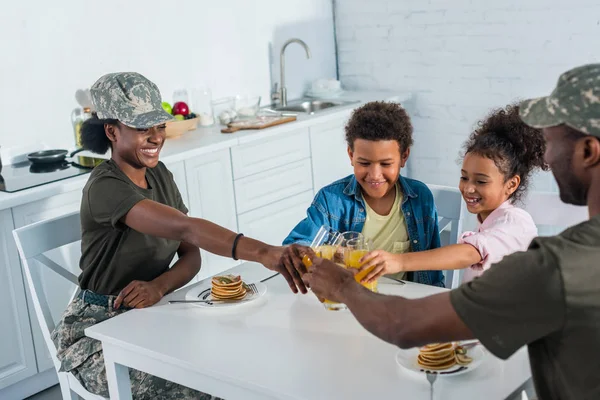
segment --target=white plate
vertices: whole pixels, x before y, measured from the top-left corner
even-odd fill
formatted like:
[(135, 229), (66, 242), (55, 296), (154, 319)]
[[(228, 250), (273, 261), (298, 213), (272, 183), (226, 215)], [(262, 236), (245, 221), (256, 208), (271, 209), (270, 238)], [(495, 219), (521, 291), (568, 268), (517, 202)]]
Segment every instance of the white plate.
[[(267, 291), (267, 286), (261, 282), (255, 282), (258, 293), (254, 294), (248, 293), (244, 298), (237, 301), (220, 302), (216, 301), (212, 303), (188, 303), (190, 304), (205, 308), (223, 308), (240, 306), (252, 302), (265, 295)], [(203, 283), (197, 286), (190, 288), (186, 294), (185, 299), (188, 300), (211, 300), (210, 293), (212, 284), (210, 278)]]
[[(486, 353), (484, 349), (481, 345), (477, 345), (468, 349), (467, 355), (474, 360), (466, 366), (456, 365), (445, 370), (433, 371), (429, 371), (436, 373), (441, 376), (455, 376), (470, 372), (478, 367), (482, 363), (486, 356)], [(419, 348), (411, 348), (413, 349), (400, 350), (396, 355), (396, 363), (401, 367), (405, 369), (416, 373), (425, 375), (426, 373), (422, 366), (419, 365), (417, 361), (417, 357), (419, 353)]]

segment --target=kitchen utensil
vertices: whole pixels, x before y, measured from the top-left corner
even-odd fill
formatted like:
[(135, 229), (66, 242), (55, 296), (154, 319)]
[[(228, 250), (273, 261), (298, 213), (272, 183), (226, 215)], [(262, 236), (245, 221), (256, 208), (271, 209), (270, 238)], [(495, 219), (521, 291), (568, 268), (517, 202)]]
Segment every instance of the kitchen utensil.
[(430, 400), (434, 400), (434, 383), (438, 375), (436, 374), (431, 373), (427, 373), (426, 375), (428, 380), (430, 384)]
[(286, 123), (291, 122), (296, 120), (296, 116), (282, 117), (275, 117), (266, 116), (262, 117), (257, 117), (256, 119), (240, 121), (235, 121), (228, 124), (228, 127), (221, 130), (222, 133), (232, 133), (241, 130), (258, 129), (262, 129), (277, 125)]
[(61, 149), (44, 150), (31, 153), (26, 156), (33, 164), (48, 164), (57, 163), (65, 161), (67, 157), (72, 158), (76, 154), (84, 150), (82, 147), (70, 153), (67, 150)]

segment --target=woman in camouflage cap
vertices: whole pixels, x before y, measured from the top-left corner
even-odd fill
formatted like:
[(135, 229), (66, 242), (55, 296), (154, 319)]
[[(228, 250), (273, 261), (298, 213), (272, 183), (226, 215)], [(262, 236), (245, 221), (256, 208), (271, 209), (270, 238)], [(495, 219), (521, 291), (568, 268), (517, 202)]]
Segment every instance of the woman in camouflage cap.
[[(62, 370), (72, 372), (88, 391), (107, 397), (108, 393), (101, 343), (85, 336), (85, 328), (134, 308), (148, 307), (156, 303), (165, 295), (185, 285), (199, 272), (201, 262), (199, 247), (220, 255), (260, 262), (268, 268), (283, 274), (294, 292), (306, 290), (299, 277), (290, 275), (280, 261), (283, 249), (248, 238), (205, 220), (190, 217), (171, 173), (158, 158), (166, 137), (164, 124), (173, 117), (162, 109), (160, 93), (156, 85), (138, 73), (113, 73), (101, 77), (90, 89), (96, 115), (82, 126), (82, 147), (97, 153), (111, 152), (111, 158), (94, 168), (84, 189), (81, 208), (82, 246), (79, 282), (81, 293), (68, 307), (52, 335)], [(206, 398), (210, 396), (135, 370), (130, 370), (132, 389), (135, 399)], [(179, 259), (169, 268), (176, 253)]]

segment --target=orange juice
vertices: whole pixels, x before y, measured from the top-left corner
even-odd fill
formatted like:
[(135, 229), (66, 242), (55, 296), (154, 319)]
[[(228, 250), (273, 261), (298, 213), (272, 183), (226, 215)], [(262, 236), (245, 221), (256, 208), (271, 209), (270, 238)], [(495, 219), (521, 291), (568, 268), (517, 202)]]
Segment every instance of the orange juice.
[[(317, 256), (328, 260), (332, 260), (337, 250), (336, 246), (327, 245), (323, 245), (317, 247), (314, 251)], [(312, 267), (312, 262), (308, 255), (303, 255), (302, 261), (306, 268)]]
[[(352, 250), (347, 253), (346, 258), (346, 267), (351, 268), (359, 269), (362, 265), (359, 260), (368, 253), (368, 250)], [(377, 293), (377, 281), (373, 281), (368, 283), (364, 283), (360, 281), (375, 267), (360, 272), (355, 275), (355, 280), (362, 285), (372, 291)]]
[(309, 257), (309, 256), (305, 254), (302, 259), (302, 262), (307, 269), (311, 267), (312, 267), (312, 262)]
[(327, 245), (321, 245), (323, 246), (319, 246), (316, 253), (322, 258), (329, 260), (332, 260), (337, 249), (335, 246)]

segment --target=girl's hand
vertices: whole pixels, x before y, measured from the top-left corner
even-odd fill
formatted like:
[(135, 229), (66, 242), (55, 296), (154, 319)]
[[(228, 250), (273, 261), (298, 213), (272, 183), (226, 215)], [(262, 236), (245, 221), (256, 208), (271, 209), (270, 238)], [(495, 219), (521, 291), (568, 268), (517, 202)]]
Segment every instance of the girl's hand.
[(402, 272), (402, 254), (394, 254), (381, 250), (375, 250), (364, 256), (360, 261), (364, 265), (359, 269), (359, 273), (366, 270), (370, 270), (362, 281), (362, 282), (367, 283), (377, 279), (383, 275), (388, 274)]

